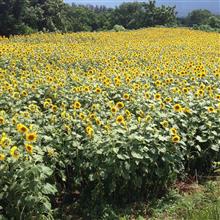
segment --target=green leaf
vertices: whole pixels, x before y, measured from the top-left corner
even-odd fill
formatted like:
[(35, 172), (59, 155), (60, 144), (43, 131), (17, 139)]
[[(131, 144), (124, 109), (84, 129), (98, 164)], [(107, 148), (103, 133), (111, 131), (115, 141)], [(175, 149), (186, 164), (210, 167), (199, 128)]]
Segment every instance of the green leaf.
[(219, 146), (217, 145), (213, 145), (212, 144), (211, 149), (217, 152), (219, 151)]
[(201, 151), (201, 147), (198, 145), (196, 145), (195, 147), (200, 153)]
[(137, 159), (143, 159), (143, 156), (140, 154), (133, 151), (131, 153), (132, 157), (133, 157)]
[(125, 155), (117, 154), (117, 158), (123, 160), (127, 159), (126, 158)]
[(201, 143), (207, 142), (207, 140), (202, 138), (203, 137), (197, 136), (196, 139), (197, 140)]
[(46, 166), (41, 165), (43, 166), (39, 167), (41, 168), (42, 172), (43, 173), (47, 175), (48, 176), (52, 175), (53, 171), (53, 170)]
[(48, 194), (55, 194), (57, 191), (57, 189), (55, 188), (56, 187), (48, 183), (47, 182), (44, 186), (43, 191), (42, 189), (43, 193)]
[(116, 147), (112, 149), (115, 154), (117, 154), (119, 152), (119, 148), (116, 148)]

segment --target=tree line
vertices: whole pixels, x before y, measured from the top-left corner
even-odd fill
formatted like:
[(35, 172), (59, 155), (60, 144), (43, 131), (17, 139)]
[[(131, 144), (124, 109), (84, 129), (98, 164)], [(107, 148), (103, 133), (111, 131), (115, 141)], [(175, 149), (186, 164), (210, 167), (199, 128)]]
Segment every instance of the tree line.
[(203, 25), (210, 26), (210, 28), (220, 28), (220, 18), (207, 10), (197, 10), (192, 12), (185, 18), (177, 18), (176, 8), (169, 6), (156, 6), (156, 0), (150, 0), (146, 2), (137, 2), (123, 3), (115, 8), (108, 8), (104, 6), (81, 5), (71, 4), (73, 5), (66, 4), (61, 0), (0, 0), (0, 35), (28, 34), (41, 31), (46, 32), (53, 32), (57, 31), (64, 32), (94, 31), (109, 30), (116, 29), (114, 30), (134, 29), (157, 26), (157, 25), (170, 26), (199, 26)]

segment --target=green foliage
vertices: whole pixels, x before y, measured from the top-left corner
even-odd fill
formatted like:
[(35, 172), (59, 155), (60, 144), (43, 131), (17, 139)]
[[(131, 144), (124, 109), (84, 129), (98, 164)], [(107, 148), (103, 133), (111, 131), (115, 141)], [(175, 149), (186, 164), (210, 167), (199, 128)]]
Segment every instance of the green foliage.
[(127, 30), (121, 25), (114, 25), (113, 30), (117, 32), (123, 31)]
[(50, 177), (53, 172), (50, 168), (44, 165), (39, 157), (35, 157), (28, 160), (16, 160), (12, 159), (7, 163), (1, 163), (0, 167), (1, 171), (1, 177), (0, 186), (1, 190), (0, 197), (0, 207), (1, 207), (3, 216), (10, 218), (21, 219), (30, 219), (31, 217), (35, 217), (38, 219), (53, 219), (51, 203), (49, 196), (54, 195), (56, 191), (56, 188), (48, 182), (48, 178)]
[(53, 32), (60, 31), (64, 32), (68, 31), (72, 32), (85, 31), (112, 30), (116, 24), (123, 26), (128, 29), (136, 29), (144, 27), (174, 23), (175, 23), (176, 17), (175, 7), (164, 6), (160, 7), (156, 7), (155, 1), (150, 1), (147, 3), (124, 3), (115, 9), (109, 9), (103, 6), (99, 7), (94, 7), (89, 5), (85, 6), (81, 5), (72, 5), (64, 4), (62, 0), (50, 0), (46, 1), (28, 0), (12, 0), (8, 1), (4, 0), (0, 0), (0, 35), (29, 34), (38, 31), (42, 31)]
[(131, 29), (137, 29), (139, 28), (152, 26), (159, 25), (163, 25), (172, 23), (176, 21), (176, 16), (175, 7), (171, 7), (162, 5), (161, 7), (156, 7), (156, 2), (154, 1), (149, 1), (148, 3), (142, 2), (144, 3), (133, 2), (135, 3), (124, 3), (122, 4), (113, 11), (112, 18), (112, 23), (122, 25), (126, 28)]
[(191, 26), (196, 25), (194, 24), (200, 25), (205, 24), (207, 23), (209, 18), (212, 14), (210, 11), (206, 10), (198, 9), (200, 10), (195, 10), (190, 13), (189, 14), (187, 18), (188, 25)]
[(179, 25), (187, 26), (192, 27), (197, 30), (206, 31), (210, 32), (214, 31), (219, 32), (220, 30), (220, 20), (219, 16), (213, 15), (210, 11), (206, 10), (201, 10), (195, 10), (189, 13), (187, 17), (185, 18), (179, 18), (178, 21)]
[(166, 215), (166, 219), (179, 219), (192, 220), (209, 219), (218, 220), (220, 216), (220, 187), (219, 182), (208, 182), (203, 185), (195, 185), (193, 190), (192, 188), (190, 193), (181, 194), (176, 191), (171, 192), (165, 197), (155, 203), (150, 205), (153, 213), (153, 215), (150, 219), (154, 220), (159, 219), (164, 219)]
[(207, 10), (194, 10), (185, 18), (176, 18), (176, 8), (162, 5), (161, 7), (156, 6), (156, 1), (150, 0), (147, 2), (137, 2), (123, 3), (114, 9), (104, 7), (106, 6), (79, 5), (71, 4), (73, 5), (66, 4), (61, 0), (49, 0), (45, 1), (35, 0), (0, 0), (0, 35), (30, 34), (38, 31), (49, 32), (73, 32), (88, 31), (115, 30), (115, 25), (120, 25), (127, 29), (135, 29), (160, 25), (168, 27), (172, 27), (178, 25), (188, 26), (205, 31), (217, 31), (220, 27), (220, 17), (213, 15)]
[(202, 31), (211, 32), (220, 32), (220, 28), (214, 28), (207, 24), (202, 24), (204, 25), (195, 25), (194, 24), (193, 29)]

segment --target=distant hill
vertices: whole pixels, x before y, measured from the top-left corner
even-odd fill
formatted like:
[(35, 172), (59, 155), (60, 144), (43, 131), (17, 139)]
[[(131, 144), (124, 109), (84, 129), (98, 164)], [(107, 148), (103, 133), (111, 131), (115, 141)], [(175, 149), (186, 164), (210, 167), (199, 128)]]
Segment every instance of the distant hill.
[[(220, 14), (220, 0), (158, 0), (156, 1), (158, 5), (164, 4), (165, 5), (172, 5), (170, 6), (176, 5), (178, 14), (178, 16), (185, 16), (191, 11), (197, 9), (207, 9), (211, 11), (212, 13), (216, 14)], [(131, 0), (65, 0), (63, 1), (67, 3), (71, 3), (73, 2), (77, 4), (83, 4), (100, 5), (104, 5), (110, 7), (114, 7), (124, 2), (134, 2)], [(139, 2), (143, 2), (143, 0), (139, 0)]]

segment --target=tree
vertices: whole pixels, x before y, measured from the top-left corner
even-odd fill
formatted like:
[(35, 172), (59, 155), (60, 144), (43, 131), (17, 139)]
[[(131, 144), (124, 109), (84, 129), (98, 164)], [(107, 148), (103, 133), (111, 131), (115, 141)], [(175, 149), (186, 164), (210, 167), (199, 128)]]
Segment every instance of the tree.
[(209, 10), (205, 10), (199, 9), (200, 10), (195, 10), (189, 13), (186, 19), (186, 25), (189, 26), (198, 25), (207, 24), (209, 18), (210, 16), (211, 18), (212, 14)]
[(25, 11), (27, 7), (28, 1), (26, 0), (0, 0), (0, 33), (1, 35), (5, 35), (7, 36), (11, 34), (21, 34), (25, 32), (25, 28), (26, 28), (25, 24), (23, 23), (23, 19)]
[(219, 18), (216, 16), (213, 16), (209, 17), (208, 21), (208, 25), (209, 25), (213, 28), (220, 28), (220, 18)]

